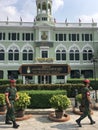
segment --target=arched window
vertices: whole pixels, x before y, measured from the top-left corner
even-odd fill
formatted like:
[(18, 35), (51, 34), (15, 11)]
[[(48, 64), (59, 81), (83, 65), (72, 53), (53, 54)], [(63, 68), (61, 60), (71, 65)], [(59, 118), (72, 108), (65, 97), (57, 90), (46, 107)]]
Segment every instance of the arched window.
[(23, 50), (23, 60), (27, 60), (27, 50)]
[(46, 4), (47, 3), (43, 2), (42, 7), (42, 13), (46, 13)]
[(63, 49), (61, 50), (58, 49), (56, 52), (56, 60), (66, 60), (66, 50)]
[(79, 60), (79, 50), (75, 50), (75, 60)]
[(8, 52), (8, 60), (13, 60), (13, 50), (10, 49)]
[(30, 60), (28, 61), (33, 60), (33, 50), (28, 50), (24, 49), (23, 52), (23, 60), (25, 61), (27, 61)]
[(51, 14), (51, 6), (52, 5), (48, 4), (48, 13)]
[(90, 50), (85, 49), (84, 51), (83, 49), (83, 60), (91, 60), (93, 54), (92, 50), (88, 49)]
[(0, 52), (0, 61), (5, 59), (5, 53), (3, 49), (1, 49)]
[(78, 61), (80, 58), (79, 50), (74, 48), (70, 50), (70, 55), (69, 53), (70, 57), (70, 60), (73, 60)]
[(19, 50), (14, 50), (14, 60), (19, 60)]
[(60, 50), (57, 50), (56, 53), (56, 60), (60, 60)]
[(39, 14), (41, 10), (41, 6), (39, 2), (38, 7), (38, 12)]
[(64, 50), (62, 50), (62, 58), (61, 56), (62, 60), (66, 60), (66, 51)]
[(33, 51), (31, 50), (29, 50), (28, 55), (28, 60), (33, 60)]
[(19, 50), (17, 49), (13, 50), (11, 48), (8, 52), (8, 60), (12, 60), (10, 61), (15, 60), (15, 61), (19, 60)]
[(74, 60), (74, 50), (70, 50), (70, 60)]

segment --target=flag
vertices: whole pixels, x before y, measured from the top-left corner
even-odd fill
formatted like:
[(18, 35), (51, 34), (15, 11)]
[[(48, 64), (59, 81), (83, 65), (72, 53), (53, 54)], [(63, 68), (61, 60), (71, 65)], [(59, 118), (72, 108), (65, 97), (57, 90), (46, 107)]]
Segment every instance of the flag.
[(20, 22), (22, 22), (22, 18), (20, 16)]
[(56, 23), (56, 19), (54, 17), (54, 23)]
[(92, 23), (94, 23), (93, 17), (92, 19)]
[(79, 17), (79, 23), (81, 23), (81, 19)]
[(9, 19), (7, 15), (7, 23)]
[(65, 23), (67, 23), (67, 17), (65, 20)]

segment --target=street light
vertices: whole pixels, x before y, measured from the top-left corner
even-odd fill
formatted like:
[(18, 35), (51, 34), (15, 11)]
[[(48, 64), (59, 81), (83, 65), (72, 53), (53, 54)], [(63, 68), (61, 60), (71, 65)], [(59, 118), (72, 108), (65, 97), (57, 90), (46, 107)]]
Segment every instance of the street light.
[[(93, 55), (91, 61), (92, 63), (93, 61), (94, 68), (94, 72), (93, 75), (94, 73), (95, 84), (94, 84), (96, 88), (96, 66), (95, 66), (98, 59)], [(96, 103), (98, 98), (97, 97), (97, 89), (95, 89), (95, 99)]]

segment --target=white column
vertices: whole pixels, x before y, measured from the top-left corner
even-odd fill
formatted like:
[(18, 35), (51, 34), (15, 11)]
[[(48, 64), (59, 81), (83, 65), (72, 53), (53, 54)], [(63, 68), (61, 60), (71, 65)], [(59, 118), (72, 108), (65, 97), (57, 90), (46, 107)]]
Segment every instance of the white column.
[(38, 84), (38, 76), (35, 76), (35, 84)]
[(25, 76), (23, 76), (23, 84), (27, 83), (25, 81)]
[(65, 84), (67, 81), (67, 76), (65, 76)]

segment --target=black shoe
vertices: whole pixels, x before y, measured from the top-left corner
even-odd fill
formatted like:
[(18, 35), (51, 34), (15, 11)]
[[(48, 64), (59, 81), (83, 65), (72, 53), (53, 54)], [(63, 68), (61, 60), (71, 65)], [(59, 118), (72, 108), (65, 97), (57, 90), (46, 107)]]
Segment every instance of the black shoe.
[(91, 125), (95, 124), (95, 121), (93, 121), (90, 123)]
[(19, 126), (20, 125), (17, 124), (13, 125), (13, 128), (18, 128)]
[(13, 123), (9, 121), (5, 121), (5, 124), (11, 125)]
[(82, 127), (82, 126), (79, 120), (76, 120), (76, 123), (80, 126), (78, 127)]

